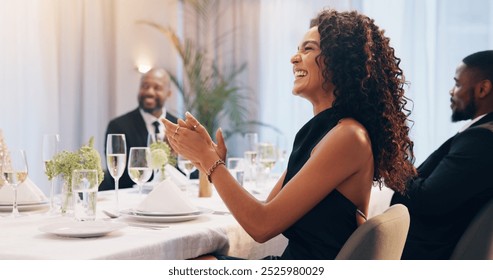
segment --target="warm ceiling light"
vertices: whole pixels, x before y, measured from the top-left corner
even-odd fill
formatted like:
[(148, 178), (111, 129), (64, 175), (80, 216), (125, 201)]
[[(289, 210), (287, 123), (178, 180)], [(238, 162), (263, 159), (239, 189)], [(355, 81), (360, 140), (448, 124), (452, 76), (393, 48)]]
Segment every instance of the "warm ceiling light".
[(138, 65), (137, 66), (137, 71), (142, 74), (143, 74), (149, 71), (152, 67), (151, 65), (145, 64), (140, 64)]

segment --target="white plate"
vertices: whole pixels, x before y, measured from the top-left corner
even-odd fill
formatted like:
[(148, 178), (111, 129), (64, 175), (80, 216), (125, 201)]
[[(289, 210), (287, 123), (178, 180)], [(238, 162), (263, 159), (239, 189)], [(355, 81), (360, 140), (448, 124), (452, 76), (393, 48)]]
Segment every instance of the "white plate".
[[(33, 211), (43, 209), (48, 207), (49, 205), (48, 201), (44, 201), (42, 202), (22, 203), (18, 203), (18, 210), (21, 211)], [(11, 204), (0, 204), (0, 212), (8, 212), (12, 211), (13, 205)]]
[(74, 221), (68, 222), (61, 222), (47, 225), (39, 228), (40, 231), (53, 234), (60, 236), (67, 237), (75, 237), (79, 238), (94, 237), (102, 236), (127, 226), (127, 225), (123, 223), (100, 221), (86, 221), (82, 222)]
[(193, 211), (183, 212), (177, 212), (173, 213), (165, 212), (153, 212), (143, 211), (135, 209), (128, 209), (126, 210), (122, 210), (121, 213), (124, 214), (132, 215), (147, 216), (181, 216), (196, 215), (201, 213), (201, 210), (199, 209)]
[(125, 217), (135, 220), (145, 222), (166, 222), (170, 223), (175, 222), (180, 222), (192, 220), (206, 214), (212, 213), (213, 211), (209, 209), (201, 208), (199, 212), (195, 214), (184, 215), (172, 216), (145, 216), (136, 214), (132, 212), (122, 213)]

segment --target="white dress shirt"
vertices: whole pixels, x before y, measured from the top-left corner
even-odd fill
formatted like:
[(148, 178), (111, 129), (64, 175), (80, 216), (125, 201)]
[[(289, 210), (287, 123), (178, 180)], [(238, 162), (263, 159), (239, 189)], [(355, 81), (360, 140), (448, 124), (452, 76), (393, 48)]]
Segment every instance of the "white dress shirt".
[[(148, 133), (153, 134), (154, 134), (155, 128), (153, 124), (157, 120), (159, 124), (159, 131), (158, 138), (160, 139), (164, 139), (165, 135), (165, 128), (163, 123), (157, 118), (153, 115), (144, 111), (140, 108), (139, 110), (146, 124), (146, 126)], [(166, 114), (166, 110), (167, 109), (163, 108), (163, 112), (160, 118), (165, 118)]]
[(484, 115), (481, 115), (477, 117), (471, 121), (467, 123), (458, 131), (459, 133), (462, 132), (468, 128), (473, 124), (478, 121), (486, 115), (487, 114), (482, 114)]

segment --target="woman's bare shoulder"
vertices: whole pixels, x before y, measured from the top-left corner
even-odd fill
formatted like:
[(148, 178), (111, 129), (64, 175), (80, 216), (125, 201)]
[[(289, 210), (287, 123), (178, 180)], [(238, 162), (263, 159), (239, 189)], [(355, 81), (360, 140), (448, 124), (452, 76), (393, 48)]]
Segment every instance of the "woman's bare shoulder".
[(369, 136), (367, 131), (365, 127), (361, 123), (356, 120), (352, 118), (345, 118), (341, 119), (331, 132), (333, 137), (342, 141), (347, 141), (351, 143), (351, 144), (358, 143), (365, 145), (369, 144), (371, 145)]

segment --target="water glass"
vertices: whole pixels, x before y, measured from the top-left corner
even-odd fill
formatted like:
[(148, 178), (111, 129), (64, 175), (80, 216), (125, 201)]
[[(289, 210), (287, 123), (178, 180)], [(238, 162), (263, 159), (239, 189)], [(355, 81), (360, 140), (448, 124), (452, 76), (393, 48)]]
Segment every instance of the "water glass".
[[(46, 171), (47, 162), (53, 159), (53, 158), (58, 152), (58, 147), (60, 142), (60, 138), (59, 134), (44, 134), (43, 136), (42, 149), (44, 166)], [(50, 205), (49, 214), (56, 214), (57, 210), (56, 211), (54, 203), (55, 189), (55, 183), (53, 179), (49, 181), (51, 185), (50, 196)]]
[(98, 177), (97, 170), (89, 170), (85, 169), (83, 170), (74, 170), (72, 173), (72, 188), (74, 203), (74, 216), (77, 221), (91, 221), (95, 220), (96, 214), (97, 195), (98, 187)]
[(243, 186), (244, 180), (244, 173), (245, 169), (244, 164), (244, 158), (232, 157), (227, 159), (227, 167), (229, 171), (232, 175), (239, 183), (239, 184)]

